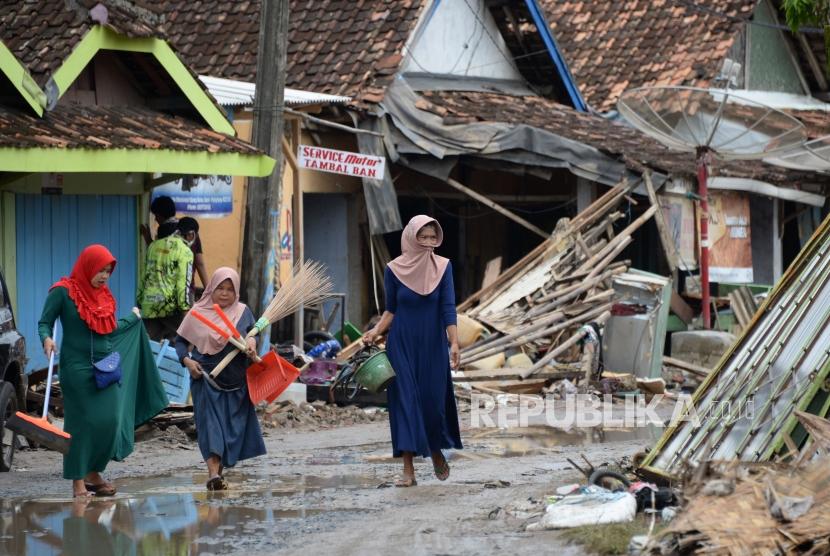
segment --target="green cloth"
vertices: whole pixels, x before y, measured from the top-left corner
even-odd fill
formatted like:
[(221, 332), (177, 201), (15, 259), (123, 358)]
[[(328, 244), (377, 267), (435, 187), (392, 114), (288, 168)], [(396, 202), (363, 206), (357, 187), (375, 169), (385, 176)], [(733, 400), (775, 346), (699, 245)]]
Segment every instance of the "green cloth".
[(137, 295), (138, 304), (144, 318), (158, 318), (165, 317), (189, 310), (194, 255), (191, 249), (179, 235), (172, 235), (153, 241), (148, 247), (144, 272), (139, 284)]
[[(41, 341), (51, 336), (54, 322), (60, 317), (63, 331), (60, 350), (60, 367), (59, 376), (64, 408), (64, 429), (72, 436), (69, 453), (64, 457), (64, 479), (83, 479), (89, 472), (102, 472), (110, 460), (123, 461), (134, 449), (134, 428), (149, 420), (169, 405), (142, 321), (134, 314), (119, 320), (116, 330), (107, 335), (100, 335), (90, 330), (80, 317), (75, 304), (64, 287), (55, 287), (48, 295), (39, 323)], [(114, 351), (120, 352), (123, 382), (100, 390), (96, 387), (93, 375), (92, 360), (97, 361)]]

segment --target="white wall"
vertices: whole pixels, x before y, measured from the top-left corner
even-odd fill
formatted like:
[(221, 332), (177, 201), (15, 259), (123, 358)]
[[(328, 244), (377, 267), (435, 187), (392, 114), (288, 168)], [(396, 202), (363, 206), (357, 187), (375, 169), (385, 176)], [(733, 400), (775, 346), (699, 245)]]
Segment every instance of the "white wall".
[(512, 60), (512, 56), (503, 40), (490, 12), (484, 7), (484, 0), (434, 0), (433, 8), (428, 9), (407, 46), (402, 73), (426, 73), (523, 81), (522, 77)]

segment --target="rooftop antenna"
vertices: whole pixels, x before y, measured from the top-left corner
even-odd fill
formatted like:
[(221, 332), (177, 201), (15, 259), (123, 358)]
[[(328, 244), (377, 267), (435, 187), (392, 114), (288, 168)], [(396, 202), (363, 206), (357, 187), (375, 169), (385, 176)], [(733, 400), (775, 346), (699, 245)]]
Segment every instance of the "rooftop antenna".
[(658, 86), (631, 89), (623, 93), (617, 103), (618, 112), (634, 127), (673, 150), (694, 153), (697, 165), (700, 241), (700, 273), (703, 328), (710, 329), (709, 254), (708, 179), (710, 162), (715, 158), (723, 160), (740, 160), (761, 159), (797, 150), (805, 141), (804, 124), (792, 116), (756, 101), (740, 97), (727, 89), (710, 89), (680, 86)]

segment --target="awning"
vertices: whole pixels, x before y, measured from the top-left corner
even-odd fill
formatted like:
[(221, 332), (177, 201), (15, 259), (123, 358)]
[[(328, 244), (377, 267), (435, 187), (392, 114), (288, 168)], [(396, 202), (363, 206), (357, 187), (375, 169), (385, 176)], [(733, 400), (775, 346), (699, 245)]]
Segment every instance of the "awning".
[(756, 194), (805, 204), (818, 207), (823, 207), (825, 202), (825, 197), (822, 195), (808, 192), (796, 189), (779, 187), (762, 181), (744, 178), (718, 177), (709, 177), (708, 184), (709, 189), (724, 190), (733, 190), (749, 192)]
[[(221, 106), (253, 106), (255, 90), (255, 84), (243, 81), (207, 76), (198, 77)], [(351, 97), (319, 93), (286, 87), (284, 91), (284, 105), (289, 106), (322, 105), (347, 104), (351, 101)]]
[(15, 110), (0, 110), (0, 172), (125, 172), (259, 176), (269, 175), (276, 162), (245, 141), (203, 127), (191, 120), (144, 108), (66, 105), (57, 107), (40, 118)]

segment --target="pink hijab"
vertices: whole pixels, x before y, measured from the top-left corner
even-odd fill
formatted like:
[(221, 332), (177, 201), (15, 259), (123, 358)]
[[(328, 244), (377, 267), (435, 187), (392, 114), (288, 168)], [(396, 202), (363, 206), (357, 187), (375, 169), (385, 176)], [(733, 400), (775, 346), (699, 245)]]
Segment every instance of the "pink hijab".
[[(203, 315), (223, 329), (227, 328), (219, 315), (213, 308), (212, 293), (226, 279), (231, 279), (236, 295), (233, 304), (222, 310), (236, 326), (244, 311), (247, 306), (239, 301), (240, 281), (239, 275), (234, 269), (227, 267), (220, 267), (215, 271), (206, 287), (202, 296), (186, 315), (177, 331), (179, 335), (192, 344), (201, 354), (212, 355), (221, 352), (228, 342), (227, 340), (191, 315), (193, 311), (198, 311)], [(244, 335), (246, 331), (239, 331)]]
[(437, 229), (437, 248), (443, 242), (443, 232), (438, 221), (426, 215), (417, 215), (411, 219), (403, 231), (401, 238), (401, 248), (402, 254), (388, 264), (389, 268), (402, 283), (415, 292), (421, 295), (429, 295), (437, 288), (449, 263), (449, 259), (435, 255), (433, 248), (420, 244), (417, 239), (417, 233), (427, 224), (434, 223)]

